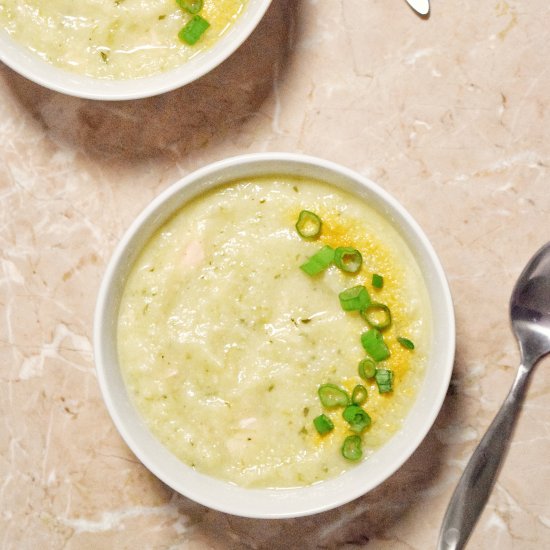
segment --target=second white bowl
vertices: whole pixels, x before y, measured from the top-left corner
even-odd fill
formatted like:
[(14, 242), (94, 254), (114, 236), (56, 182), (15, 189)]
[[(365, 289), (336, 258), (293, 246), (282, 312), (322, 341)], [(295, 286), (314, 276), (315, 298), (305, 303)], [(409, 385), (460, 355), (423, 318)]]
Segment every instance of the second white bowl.
[(248, 0), (245, 9), (229, 30), (210, 48), (203, 51), (178, 67), (166, 72), (147, 77), (123, 80), (95, 78), (70, 72), (47, 63), (29, 49), (14, 41), (6, 31), (0, 28), (0, 60), (24, 77), (52, 90), (77, 97), (100, 100), (123, 100), (143, 98), (165, 93), (190, 83), (204, 75), (223, 62), (245, 41), (255, 28), (269, 7), (271, 0)]
[[(343, 504), (364, 494), (382, 483), (404, 463), (421, 443), (435, 420), (445, 397), (453, 366), (455, 340), (453, 307), (446, 279), (436, 254), (419, 226), (396, 200), (373, 182), (346, 168), (324, 160), (300, 155), (269, 153), (231, 158), (205, 167), (187, 176), (160, 195), (140, 214), (120, 241), (108, 266), (98, 297), (94, 327), (94, 350), (99, 382), (106, 405), (120, 433), (131, 449), (147, 468), (176, 491), (202, 504), (221, 511), (242, 516), (262, 518), (296, 517), (324, 511)], [(305, 487), (285, 489), (248, 489), (201, 474), (183, 463), (166, 449), (150, 432), (129, 398), (119, 366), (117, 354), (117, 320), (121, 296), (134, 261), (153, 233), (184, 205), (198, 195), (231, 180), (273, 174), (303, 176), (320, 180), (343, 189), (366, 201), (389, 221), (405, 241), (420, 268), (429, 294), (433, 333), (426, 372), (416, 399), (399, 432), (365, 461), (338, 477)]]

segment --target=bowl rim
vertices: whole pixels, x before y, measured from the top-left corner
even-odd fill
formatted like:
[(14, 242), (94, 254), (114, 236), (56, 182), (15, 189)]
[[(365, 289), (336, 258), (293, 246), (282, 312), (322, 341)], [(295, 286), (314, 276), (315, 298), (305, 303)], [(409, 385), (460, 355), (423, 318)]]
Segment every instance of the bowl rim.
[(53, 91), (84, 99), (111, 101), (142, 99), (162, 94), (187, 85), (203, 76), (218, 66), (234, 53), (253, 32), (271, 4), (272, 0), (248, 0), (244, 11), (226, 33), (210, 47), (200, 52), (187, 61), (169, 70), (148, 76), (125, 79), (103, 79), (72, 72), (49, 63), (11, 37), (4, 28), (0, 28), (0, 61), (25, 78)]
[[(222, 512), (249, 518), (291, 518), (320, 513), (352, 501), (375, 488), (396, 472), (415, 451), (433, 425), (445, 399), (453, 368), (455, 348), (455, 319), (450, 289), (441, 264), (431, 244), (418, 224), (395, 198), (371, 180), (354, 171), (333, 162), (316, 157), (292, 153), (254, 153), (232, 157), (206, 165), (180, 179), (155, 197), (134, 220), (117, 244), (106, 269), (98, 294), (94, 318), (94, 355), (99, 386), (109, 413), (122, 438), (141, 462), (156, 476), (175, 491), (201, 504)], [(124, 284), (118, 274), (121, 269), (129, 270), (136, 255), (155, 229), (161, 226), (171, 214), (204, 191), (240, 177), (267, 174), (307, 175), (313, 173), (312, 177), (338, 186), (337, 178), (352, 182), (357, 186), (355, 195), (362, 189), (370, 199), (378, 202), (374, 209), (386, 208), (392, 224), (404, 224), (396, 227), (408, 246), (414, 243), (413, 255), (418, 263), (426, 263), (421, 268), (428, 290), (437, 291), (430, 308), (437, 311), (439, 326), (433, 328), (431, 357), (427, 363), (437, 363), (436, 375), (439, 379), (434, 392), (430, 396), (417, 397), (398, 432), (369, 458), (340, 476), (305, 487), (285, 489), (248, 489), (201, 474), (187, 466), (168, 451), (150, 433), (131, 404), (125, 388), (120, 388), (120, 373), (116, 364), (116, 350), (105, 346), (106, 339), (113, 341), (113, 321), (105, 323), (115, 300), (117, 283), (120, 291)], [(377, 476), (365, 475), (372, 464), (381, 470)], [(404, 437), (404, 429), (409, 423), (415, 427)], [(352, 480), (354, 471), (363, 483)], [(424, 405), (427, 410), (412, 415)], [(320, 176), (333, 173), (335, 179)]]

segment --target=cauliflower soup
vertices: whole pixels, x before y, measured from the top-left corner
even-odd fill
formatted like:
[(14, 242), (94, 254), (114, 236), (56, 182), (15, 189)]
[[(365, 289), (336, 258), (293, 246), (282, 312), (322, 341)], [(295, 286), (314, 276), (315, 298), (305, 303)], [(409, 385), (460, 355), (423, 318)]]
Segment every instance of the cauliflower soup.
[[(430, 303), (419, 269), (406, 245), (391, 224), (360, 198), (317, 180), (277, 175), (231, 182), (192, 199), (150, 238), (131, 270), (120, 304), (117, 332), (119, 362), (130, 396), (152, 432), (173, 454), (198, 471), (245, 487), (272, 488), (304, 486), (339, 475), (383, 445), (400, 428), (423, 378), (431, 335)], [(331, 249), (334, 254), (322, 266), (317, 259)], [(309, 212), (305, 229), (296, 222)], [(310, 221), (320, 220), (319, 231), (312, 231)], [(338, 250), (345, 251), (343, 264), (339, 264)], [(377, 372), (365, 372), (365, 362)], [(357, 417), (369, 420), (357, 425)]]
[(177, 67), (198, 53), (212, 46), (231, 26), (243, 10), (247, 0), (84, 0), (77, 2), (70, 0), (52, 0), (48, 2), (33, 0), (0, 0), (0, 25), (13, 39), (27, 47), (42, 59), (68, 71), (98, 78), (115, 79), (126, 79), (149, 76)]

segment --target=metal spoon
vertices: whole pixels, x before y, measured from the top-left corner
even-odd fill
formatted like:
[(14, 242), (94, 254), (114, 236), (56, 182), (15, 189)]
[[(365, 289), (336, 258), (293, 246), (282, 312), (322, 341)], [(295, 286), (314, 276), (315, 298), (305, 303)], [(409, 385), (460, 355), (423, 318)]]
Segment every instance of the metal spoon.
[(418, 13), (421, 15), (427, 15), (430, 9), (430, 7), (429, 0), (406, 0), (409, 5)]
[(489, 497), (505, 454), (526, 390), (529, 376), (537, 362), (550, 351), (550, 241), (534, 255), (524, 269), (517, 282), (512, 294), (510, 304), (510, 313), (512, 328), (519, 344), (521, 363), (510, 391), (501, 408), (473, 454), (460, 479), (447, 509), (439, 535), (438, 550), (458, 550), (464, 547)]

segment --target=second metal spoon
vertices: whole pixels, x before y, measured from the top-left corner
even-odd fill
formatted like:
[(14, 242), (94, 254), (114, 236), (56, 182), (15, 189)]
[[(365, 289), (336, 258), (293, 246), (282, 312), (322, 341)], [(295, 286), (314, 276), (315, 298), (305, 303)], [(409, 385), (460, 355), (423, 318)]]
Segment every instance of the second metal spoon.
[(487, 501), (494, 484), (509, 442), (515, 422), (525, 395), (529, 376), (535, 365), (542, 357), (550, 352), (550, 243), (546, 243), (531, 259), (520, 276), (513, 291), (510, 304), (510, 314), (513, 331), (518, 341), (521, 355), (521, 363), (511, 389), (501, 408), (473, 454), (460, 479), (446, 511), (439, 537), (438, 550), (458, 550), (464, 547)]
[(429, 0), (406, 0), (409, 5), (418, 13), (421, 15), (426, 15), (430, 12), (430, 7)]

